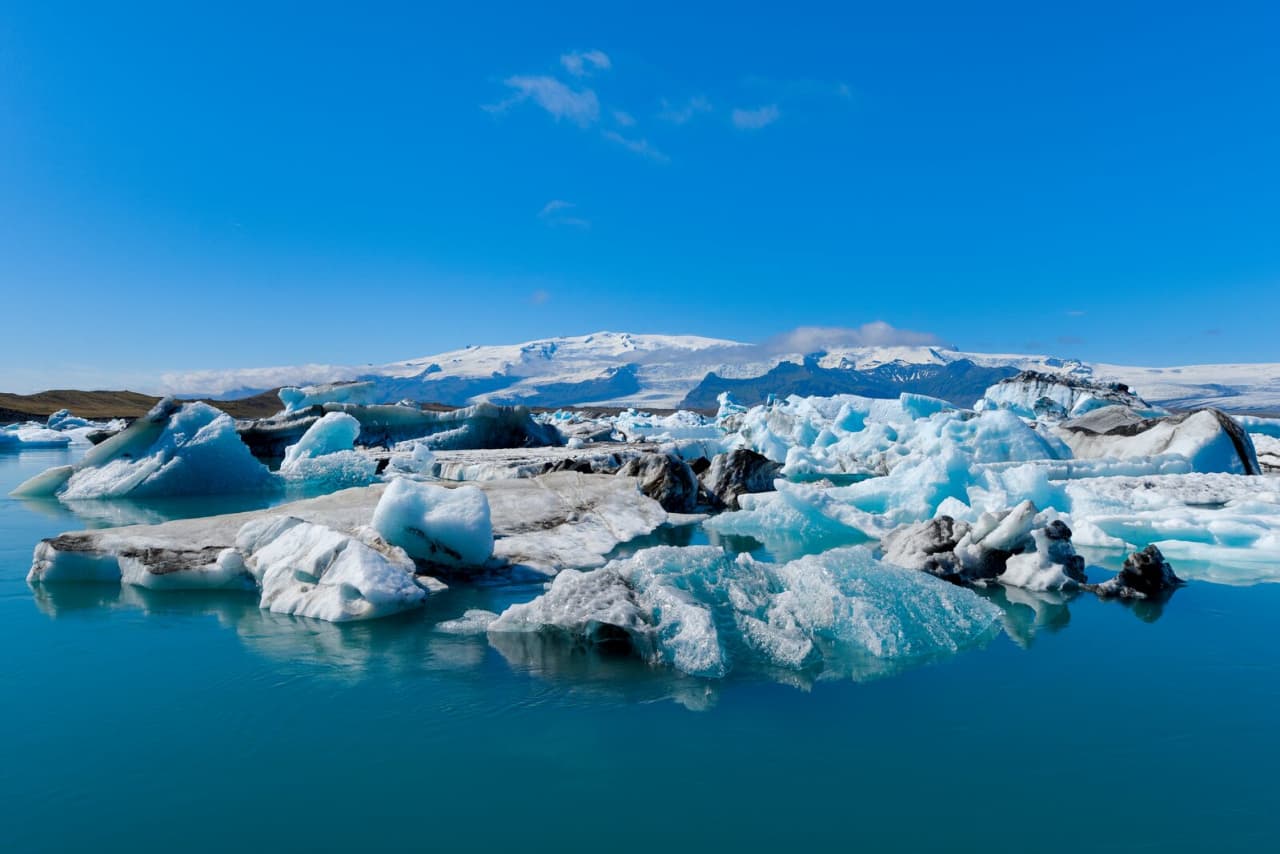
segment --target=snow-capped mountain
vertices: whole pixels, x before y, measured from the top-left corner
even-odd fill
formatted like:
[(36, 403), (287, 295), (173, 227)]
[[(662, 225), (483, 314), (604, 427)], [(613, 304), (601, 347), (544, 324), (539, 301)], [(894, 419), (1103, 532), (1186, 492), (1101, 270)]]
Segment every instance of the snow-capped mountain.
[(1156, 368), (1089, 363), (1043, 355), (971, 353), (939, 346), (834, 347), (814, 353), (784, 352), (770, 346), (697, 336), (600, 332), (588, 335), (541, 339), (520, 344), (476, 346), (377, 366), (310, 365), (165, 375), (164, 392), (231, 398), (287, 385), (307, 385), (361, 380), (371, 384), (369, 395), (380, 402), (408, 399), (458, 405), (485, 400), (541, 406), (598, 405), (661, 408), (713, 406), (716, 394), (727, 389), (743, 403), (753, 403), (769, 394), (815, 394), (854, 393), (883, 398), (908, 390), (941, 397), (970, 406), (988, 385), (1023, 370), (1065, 374), (1081, 380), (1125, 383), (1151, 403), (1181, 408), (1210, 405), (1235, 412), (1280, 411), (1280, 364), (1209, 365)]

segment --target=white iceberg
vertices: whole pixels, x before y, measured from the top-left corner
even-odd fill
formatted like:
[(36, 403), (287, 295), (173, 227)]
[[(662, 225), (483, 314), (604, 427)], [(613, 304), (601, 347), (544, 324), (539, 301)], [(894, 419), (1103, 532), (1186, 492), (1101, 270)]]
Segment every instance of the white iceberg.
[(250, 492), (270, 488), (274, 482), (268, 469), (255, 459), (239, 438), (232, 418), (203, 402), (180, 402), (168, 397), (130, 427), (89, 450), (77, 464), (50, 470), (18, 486), (12, 494), (25, 497), (56, 496), (66, 500), (129, 497), (137, 498), (182, 495)]
[(245, 525), (236, 536), (236, 553), (243, 556), (243, 565), (257, 581), (261, 589), (260, 608), (278, 613), (337, 622), (378, 618), (421, 606), (433, 585), (417, 580), (415, 564), (404, 551), (370, 536), (361, 537), (286, 515), (255, 520)]
[(389, 483), (373, 514), (371, 525), (386, 541), (402, 548), (412, 557), (425, 562), (453, 567), (481, 567), (493, 554), (494, 540), (488, 497), (476, 486), (445, 487), (398, 478)]

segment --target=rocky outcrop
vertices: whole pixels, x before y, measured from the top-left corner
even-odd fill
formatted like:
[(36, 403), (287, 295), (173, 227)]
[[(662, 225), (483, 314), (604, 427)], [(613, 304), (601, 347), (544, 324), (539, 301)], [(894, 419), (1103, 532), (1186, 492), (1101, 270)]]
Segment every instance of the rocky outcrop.
[(1108, 581), (1098, 585), (1095, 590), (1099, 596), (1107, 597), (1148, 599), (1164, 597), (1183, 584), (1156, 545), (1149, 545), (1144, 549), (1127, 557), (1119, 574)]
[(744, 494), (774, 491), (774, 482), (780, 475), (781, 465), (752, 450), (743, 448), (717, 455), (700, 475), (702, 485), (715, 504), (735, 511), (739, 506), (739, 497)]
[(924, 571), (954, 583), (979, 584), (997, 580), (1007, 585), (1035, 590), (1059, 590), (1073, 588), (1085, 582), (1084, 560), (1074, 552), (1069, 527), (1060, 520), (1042, 521), (1033, 502), (1026, 501), (1001, 513), (985, 513), (973, 524), (943, 516), (898, 528), (881, 541), (884, 561), (903, 567)]
[(1003, 380), (987, 389), (979, 405), (981, 409), (1006, 409), (1025, 418), (1054, 421), (1079, 416), (1101, 408), (1118, 405), (1135, 411), (1145, 416), (1152, 416), (1164, 413), (1133, 393), (1123, 383), (1096, 383), (1069, 376), (1028, 370)]
[(638, 478), (641, 493), (658, 501), (667, 512), (690, 513), (697, 508), (700, 482), (687, 462), (673, 454), (652, 454), (628, 460), (618, 471), (619, 475)]

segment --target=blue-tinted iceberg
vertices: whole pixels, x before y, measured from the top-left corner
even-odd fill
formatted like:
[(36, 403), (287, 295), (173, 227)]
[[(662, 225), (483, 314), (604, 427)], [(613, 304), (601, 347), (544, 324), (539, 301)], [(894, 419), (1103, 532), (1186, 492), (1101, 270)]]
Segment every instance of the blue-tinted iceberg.
[(24, 497), (55, 495), (65, 500), (129, 497), (136, 498), (183, 495), (251, 492), (269, 488), (274, 481), (268, 469), (256, 460), (239, 439), (232, 418), (201, 402), (181, 402), (168, 397), (127, 429), (90, 449), (76, 465), (55, 468), (27, 481), (12, 493)]
[(558, 575), (544, 595), (528, 603), (513, 606), (488, 625), (489, 633), (526, 632), (552, 633), (577, 642), (623, 646), (648, 662), (664, 664), (694, 676), (721, 677), (738, 664), (790, 670), (814, 669), (836, 673), (876, 671), (868, 661), (923, 658), (954, 652), (985, 637), (999, 618), (1000, 609), (971, 592), (923, 574), (891, 567), (876, 560), (866, 547), (842, 548), (782, 564), (761, 562), (744, 555), (733, 558), (715, 547), (658, 547), (588, 572), (565, 572)]
[(348, 413), (331, 411), (313, 423), (296, 443), (287, 448), (279, 473), (288, 480), (305, 482), (314, 486), (323, 485), (334, 489), (371, 483), (377, 478), (377, 461), (355, 449), (355, 442), (361, 431), (360, 422)]

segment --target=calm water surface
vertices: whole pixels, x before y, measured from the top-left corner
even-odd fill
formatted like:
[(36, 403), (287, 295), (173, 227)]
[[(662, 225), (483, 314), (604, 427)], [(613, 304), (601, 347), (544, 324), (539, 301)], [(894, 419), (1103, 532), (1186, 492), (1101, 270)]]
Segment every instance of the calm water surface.
[[(1193, 582), (1161, 609), (1142, 610), (1082, 597), (1065, 604), (1007, 602), (1006, 632), (979, 649), (868, 681), (779, 682), (747, 674), (709, 683), (545, 644), (491, 646), (487, 639), (445, 636), (431, 626), (475, 606), (496, 610), (537, 594), (530, 586), (453, 591), (433, 600), (426, 612), (364, 625), (340, 626), (263, 614), (250, 594), (150, 593), (103, 585), (34, 592), (24, 582), (35, 542), (70, 528), (253, 507), (253, 501), (71, 510), (4, 498), (0, 504), (0, 731), (0, 848), (7, 851), (130, 850), (483, 850), (497, 848), (570, 851), (787, 850), (791, 848), (992, 851), (1272, 850), (1280, 827), (1280, 648), (1277, 637), (1280, 585), (1235, 588)], [(68, 461), (65, 450), (0, 454), (0, 493), (49, 465)]]

